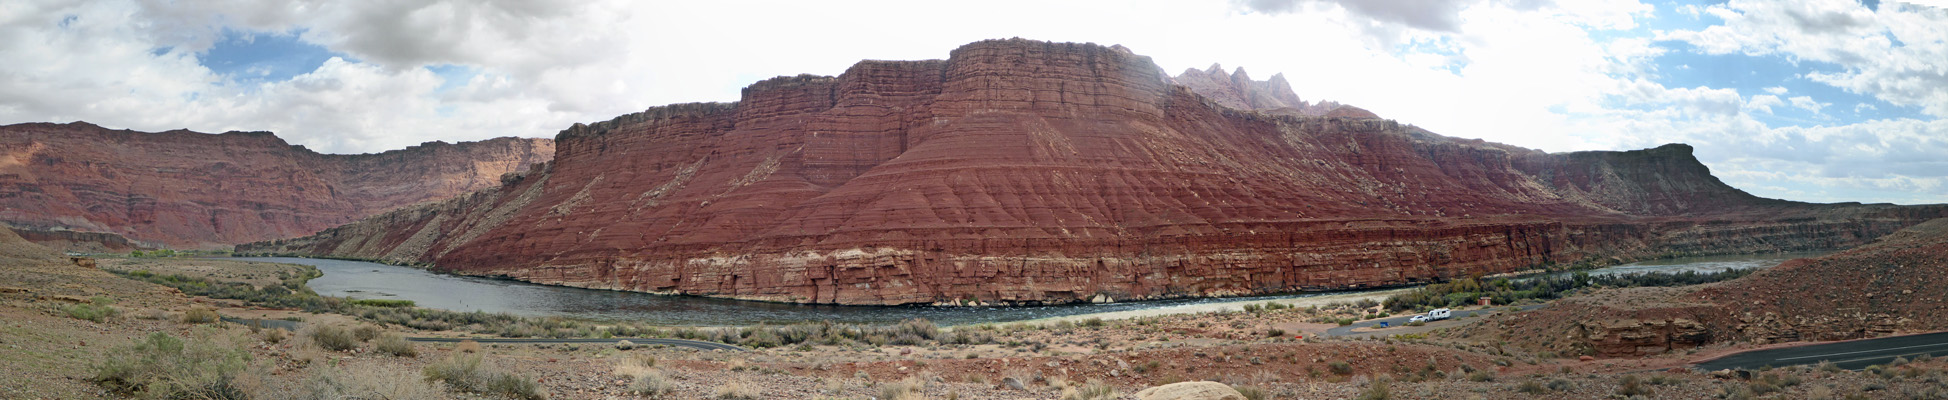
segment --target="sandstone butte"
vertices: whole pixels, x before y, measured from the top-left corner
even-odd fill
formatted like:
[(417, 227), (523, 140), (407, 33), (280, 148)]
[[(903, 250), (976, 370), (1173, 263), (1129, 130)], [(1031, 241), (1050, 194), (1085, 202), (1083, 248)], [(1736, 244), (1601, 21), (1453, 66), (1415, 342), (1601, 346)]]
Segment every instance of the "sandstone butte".
[(1551, 263), (1604, 262), (1669, 255), (1822, 249), (1854, 245), (1943, 214), (1943, 207), (1799, 203), (1755, 197), (1721, 183), (1681, 143), (1638, 151), (1555, 153), (1443, 136), (1335, 104), (1301, 102), (1281, 77), (1261, 82), (1213, 68), (1172, 78), (1150, 60), (1119, 47), (1013, 39), (976, 42), (954, 50), (947, 60), (859, 62), (837, 77), (803, 75), (765, 80), (744, 88), (740, 102), (675, 104), (563, 130), (556, 138), (557, 157), (494, 189), (395, 211), (305, 237), (241, 245), (240, 252), (338, 256), (431, 266), (438, 270), (581, 287), (786, 302), (856, 304), (1025, 304), (1209, 296), (1372, 287), (1514, 271)]
[(162, 246), (181, 249), (228, 248), (233, 244), (310, 234), (399, 207), (432, 200), (442, 200), (474, 190), (501, 186), (500, 176), (552, 158), (552, 140), (507, 138), (456, 144), (437, 142), (377, 154), (345, 155), (320, 154), (288, 143), (268, 132), (197, 133), (183, 130), (152, 133), (108, 129), (80, 122), (65, 124), (34, 123), (0, 126), (0, 220), (33, 242), (76, 251), (125, 251), (138, 246)]

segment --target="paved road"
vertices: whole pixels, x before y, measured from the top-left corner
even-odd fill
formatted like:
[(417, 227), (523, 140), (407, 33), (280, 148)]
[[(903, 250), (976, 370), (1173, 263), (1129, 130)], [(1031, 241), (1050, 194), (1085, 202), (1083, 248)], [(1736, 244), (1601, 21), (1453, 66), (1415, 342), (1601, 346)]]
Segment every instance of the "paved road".
[(1743, 369), (1756, 370), (1767, 366), (1778, 367), (1818, 363), (1822, 361), (1830, 361), (1840, 368), (1859, 370), (1871, 365), (1885, 364), (1897, 357), (1912, 359), (1923, 354), (1939, 357), (1948, 355), (1948, 332), (1881, 338), (1743, 352), (1695, 364), (1696, 369), (1708, 371), (1727, 369)]
[(220, 317), (220, 321), (248, 326), (256, 326), (260, 328), (271, 329), (280, 329), (289, 330), (295, 332), (299, 326), (299, 322), (285, 320), (251, 319), (224, 317)]
[[(1354, 334), (1353, 329), (1377, 325), (1378, 322), (1386, 322), (1391, 326), (1401, 326), (1407, 323), (1411, 317), (1419, 314), (1410, 314), (1401, 316), (1357, 322), (1350, 325), (1327, 329), (1327, 336), (1342, 336)], [(1491, 309), (1469, 310), (1457, 310), (1453, 312), (1453, 316), (1450, 320), (1505, 310), (1507, 307), (1496, 307)], [(1518, 311), (1528, 311), (1546, 306), (1546, 304), (1537, 304), (1518, 307)], [(1360, 334), (1369, 333), (1385, 333), (1383, 332), (1360, 332)]]
[(704, 350), (749, 351), (738, 346), (714, 342), (674, 339), (652, 338), (617, 338), (607, 339), (585, 338), (551, 339), (521, 339), (499, 338), (446, 338), (412, 337), (407, 340), (418, 342), (449, 343), (471, 340), (481, 343), (547, 344), (562, 343), (590, 343), (613, 344), (623, 340), (627, 340), (639, 346), (660, 345), (694, 348)]

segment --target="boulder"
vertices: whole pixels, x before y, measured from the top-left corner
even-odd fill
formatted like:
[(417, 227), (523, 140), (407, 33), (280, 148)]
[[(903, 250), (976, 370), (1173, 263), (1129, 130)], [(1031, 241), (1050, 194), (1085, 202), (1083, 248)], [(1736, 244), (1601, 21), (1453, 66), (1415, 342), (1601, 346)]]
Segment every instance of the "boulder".
[(1182, 382), (1149, 388), (1137, 392), (1134, 396), (1139, 400), (1246, 400), (1243, 394), (1227, 385), (1221, 383), (1205, 381), (1195, 381), (1193, 382)]

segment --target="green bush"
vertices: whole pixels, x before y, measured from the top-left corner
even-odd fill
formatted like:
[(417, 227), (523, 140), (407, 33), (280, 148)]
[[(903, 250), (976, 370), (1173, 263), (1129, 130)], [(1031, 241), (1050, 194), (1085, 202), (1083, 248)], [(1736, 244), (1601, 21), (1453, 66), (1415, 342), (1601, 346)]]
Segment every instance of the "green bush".
[(193, 338), (188, 342), (166, 333), (157, 332), (130, 346), (119, 347), (108, 353), (106, 359), (92, 367), (93, 375), (90, 379), (113, 392), (146, 398), (161, 399), (195, 398), (200, 399), (245, 399), (249, 396), (233, 384), (236, 377), (249, 364), (250, 355), (244, 348), (216, 343), (212, 340)]
[(387, 308), (412, 307), (417, 304), (412, 300), (390, 299), (358, 299), (349, 302), (354, 305), (376, 307)]
[(65, 313), (72, 318), (98, 322), (103, 322), (119, 314), (120, 310), (112, 307), (113, 300), (107, 297), (98, 296), (91, 299), (89, 303), (76, 304), (61, 308)]
[(1343, 361), (1333, 361), (1328, 364), (1329, 369), (1336, 374), (1343, 375), (1347, 375), (1351, 374), (1353, 370), (1351, 365), (1347, 362)]

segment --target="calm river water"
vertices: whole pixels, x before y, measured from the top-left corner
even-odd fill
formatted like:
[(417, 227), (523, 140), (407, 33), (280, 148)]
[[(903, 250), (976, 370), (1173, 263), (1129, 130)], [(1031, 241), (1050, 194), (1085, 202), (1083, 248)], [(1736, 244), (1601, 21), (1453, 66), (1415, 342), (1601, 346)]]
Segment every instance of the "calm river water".
[[(502, 312), (530, 316), (561, 316), (608, 320), (625, 320), (672, 326), (719, 326), (828, 320), (845, 323), (890, 323), (912, 318), (926, 318), (943, 325), (1001, 322), (1178, 306), (1203, 303), (1269, 300), (1355, 292), (1316, 293), (1240, 298), (1167, 300), (1102, 304), (1008, 307), (967, 307), (799, 305), (626, 292), (543, 285), (508, 280), (440, 274), (420, 269), (357, 261), (280, 257), (272, 258), (238, 258), (242, 260), (299, 264), (317, 267), (324, 275), (308, 283), (320, 295), (370, 299), (402, 299), (415, 301), (418, 306), (458, 311)], [(1702, 257), (1629, 264), (1591, 271), (1595, 273), (1619, 273), (1771, 267), (1789, 259), (1804, 257), (1805, 253)]]

